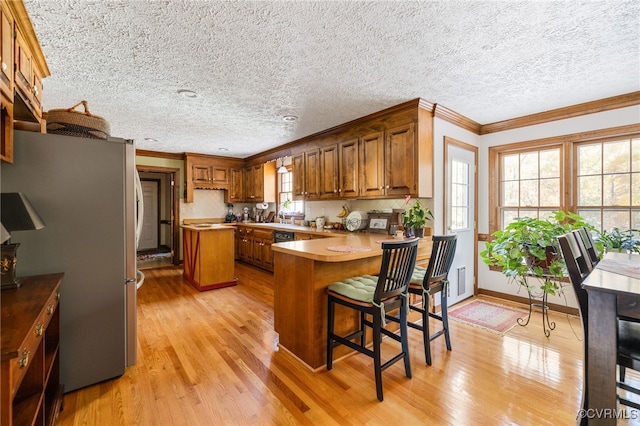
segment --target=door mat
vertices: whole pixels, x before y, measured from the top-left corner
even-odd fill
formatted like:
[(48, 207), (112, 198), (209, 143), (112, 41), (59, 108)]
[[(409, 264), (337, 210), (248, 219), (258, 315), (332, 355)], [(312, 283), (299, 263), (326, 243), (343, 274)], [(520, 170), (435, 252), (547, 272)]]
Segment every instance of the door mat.
[(449, 317), (456, 321), (468, 324), (475, 327), (481, 328), (500, 335), (503, 335), (515, 326), (518, 318), (526, 317), (528, 311), (513, 308), (498, 304), (477, 299), (464, 304), (449, 311)]

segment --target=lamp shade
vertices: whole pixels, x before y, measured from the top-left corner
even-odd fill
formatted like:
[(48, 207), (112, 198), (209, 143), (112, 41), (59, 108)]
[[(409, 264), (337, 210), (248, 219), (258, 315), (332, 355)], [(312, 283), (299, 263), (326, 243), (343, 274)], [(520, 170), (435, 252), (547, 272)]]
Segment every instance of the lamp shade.
[(14, 231), (31, 230), (37, 230), (43, 228), (45, 224), (33, 207), (26, 196), (21, 193), (2, 193), (0, 201), (1, 221), (3, 227), (10, 232)]
[(9, 240), (11, 237), (10, 233), (6, 230), (2, 224), (0, 222), (0, 243), (4, 243), (4, 242)]

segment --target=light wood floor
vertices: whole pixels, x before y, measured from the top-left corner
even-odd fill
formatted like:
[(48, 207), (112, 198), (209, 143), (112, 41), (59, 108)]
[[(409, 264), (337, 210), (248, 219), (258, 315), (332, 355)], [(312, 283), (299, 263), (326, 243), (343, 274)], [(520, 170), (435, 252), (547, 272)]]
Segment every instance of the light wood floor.
[[(538, 313), (527, 327), (516, 326), (505, 337), (450, 320), (453, 351), (446, 351), (443, 337), (432, 342), (433, 366), (425, 366), (420, 332), (410, 330), (413, 379), (405, 378), (401, 362), (383, 372), (384, 403), (376, 399), (372, 360), (359, 354), (336, 362), (332, 371), (312, 372), (277, 348), (278, 336), (273, 330), (273, 276), (239, 263), (236, 269), (239, 282), (237, 286), (200, 293), (181, 279), (181, 270), (172, 267), (145, 271), (146, 281), (138, 293), (139, 359), (122, 377), (66, 394), (65, 407), (58, 420), (61, 425), (244, 425), (252, 424), (377, 425), (574, 425), (581, 398), (582, 374), (580, 327), (578, 318), (552, 313), (557, 326), (549, 339), (544, 337)], [(395, 351), (393, 341), (385, 341), (384, 347)]]

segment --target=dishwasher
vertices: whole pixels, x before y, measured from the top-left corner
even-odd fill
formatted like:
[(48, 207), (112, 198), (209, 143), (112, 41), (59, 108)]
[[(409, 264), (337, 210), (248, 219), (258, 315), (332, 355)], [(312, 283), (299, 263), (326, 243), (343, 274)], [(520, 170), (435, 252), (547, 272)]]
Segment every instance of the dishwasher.
[(294, 241), (294, 232), (288, 231), (275, 230), (273, 233), (273, 237), (274, 243), (285, 242)]

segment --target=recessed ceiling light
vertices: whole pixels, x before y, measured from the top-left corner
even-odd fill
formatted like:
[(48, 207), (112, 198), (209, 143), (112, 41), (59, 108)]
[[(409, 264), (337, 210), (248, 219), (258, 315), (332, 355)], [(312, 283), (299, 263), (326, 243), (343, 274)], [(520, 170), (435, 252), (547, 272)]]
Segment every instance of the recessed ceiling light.
[(228, 148), (220, 147), (222, 148), (218, 148), (219, 151), (223, 151), (224, 152), (228, 151)]
[(198, 94), (195, 92), (190, 90), (182, 89), (177, 91), (178, 94), (184, 97), (193, 99), (198, 97)]
[(298, 117), (293, 115), (285, 115), (287, 116), (283, 116), (283, 120), (287, 122), (292, 122), (297, 121)]
[(157, 139), (149, 137), (147, 137), (143, 139), (146, 141), (149, 142), (157, 142)]

